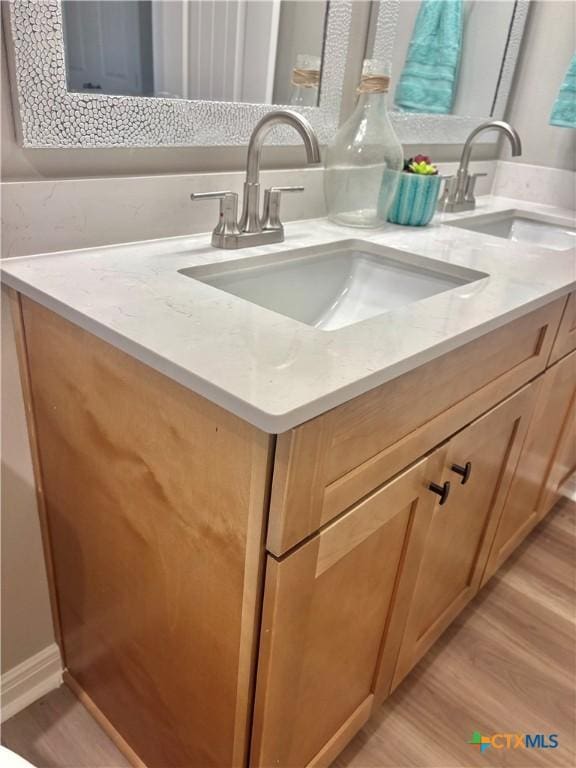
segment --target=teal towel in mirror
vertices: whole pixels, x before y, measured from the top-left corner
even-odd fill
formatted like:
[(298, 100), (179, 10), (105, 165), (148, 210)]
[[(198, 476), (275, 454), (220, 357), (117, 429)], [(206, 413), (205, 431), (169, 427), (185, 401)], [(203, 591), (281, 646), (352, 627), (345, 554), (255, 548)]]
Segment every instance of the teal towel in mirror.
[(550, 120), (550, 125), (563, 127), (576, 128), (576, 52), (572, 58), (569, 68), (554, 104)]
[(458, 74), (462, 44), (463, 24), (462, 0), (422, 0), (415, 23), (404, 67), (395, 94), (395, 105), (403, 111), (424, 113), (449, 114), (453, 105)]

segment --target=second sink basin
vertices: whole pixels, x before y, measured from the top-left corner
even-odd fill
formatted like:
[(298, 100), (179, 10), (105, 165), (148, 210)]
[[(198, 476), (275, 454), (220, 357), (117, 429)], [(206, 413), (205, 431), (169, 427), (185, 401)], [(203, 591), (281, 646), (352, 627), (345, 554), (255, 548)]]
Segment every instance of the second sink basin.
[(450, 221), (449, 225), (483, 233), (506, 239), (515, 242), (521, 242), (561, 251), (573, 248), (576, 244), (576, 229), (573, 222), (555, 218), (528, 214), (527, 212), (511, 210), (485, 214)]
[(197, 267), (182, 269), (181, 273), (258, 305), (324, 331), (332, 331), (384, 313), (393, 309), (458, 287), (486, 277), (484, 273), (360, 240), (347, 240), (334, 243)]

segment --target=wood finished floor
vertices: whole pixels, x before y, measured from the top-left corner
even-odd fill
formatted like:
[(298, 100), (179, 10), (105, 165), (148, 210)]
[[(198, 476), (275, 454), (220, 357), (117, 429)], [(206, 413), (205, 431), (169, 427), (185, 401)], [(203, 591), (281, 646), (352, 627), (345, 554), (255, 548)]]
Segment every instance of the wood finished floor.
[[(576, 503), (562, 501), (466, 610), (335, 762), (332, 768), (527, 768), (546, 766), (570, 768), (576, 764), (576, 704), (575, 691)], [(2, 743), (40, 768), (123, 768), (129, 764), (67, 689), (60, 688), (3, 724)], [(466, 743), (475, 729), (486, 734), (500, 732), (559, 733), (559, 748), (554, 750), (489, 750), (480, 756), (478, 749)]]

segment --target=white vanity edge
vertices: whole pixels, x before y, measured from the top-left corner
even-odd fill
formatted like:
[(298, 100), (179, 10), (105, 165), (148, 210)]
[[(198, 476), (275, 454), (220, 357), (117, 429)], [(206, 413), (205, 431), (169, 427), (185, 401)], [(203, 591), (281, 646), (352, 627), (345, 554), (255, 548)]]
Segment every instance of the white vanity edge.
[[(206, 235), (11, 259), (2, 263), (3, 282), (266, 432), (279, 434), (550, 302), (576, 287), (574, 256), (516, 244), (490, 236), (437, 224), (427, 228), (392, 227), (370, 232), (339, 228), (322, 219), (291, 223), (287, 228), (287, 239), (283, 244), (231, 252), (211, 250)], [(351, 238), (365, 239), (489, 273), (469, 294), (451, 291), (329, 334), (260, 308), (178, 274), (180, 268)], [(501, 198), (481, 197), (476, 214), (517, 208), (568, 219), (570, 211)], [(455, 215), (442, 217), (447, 223)]]

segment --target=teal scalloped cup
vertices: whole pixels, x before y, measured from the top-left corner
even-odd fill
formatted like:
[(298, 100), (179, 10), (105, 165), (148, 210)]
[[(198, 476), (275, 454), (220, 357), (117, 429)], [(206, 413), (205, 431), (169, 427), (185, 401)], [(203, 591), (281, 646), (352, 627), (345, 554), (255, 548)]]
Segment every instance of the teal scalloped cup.
[(391, 223), (408, 226), (423, 226), (428, 224), (433, 217), (436, 210), (442, 178), (438, 175), (425, 175), (402, 172), (398, 181), (394, 198), (388, 211), (387, 220)]

